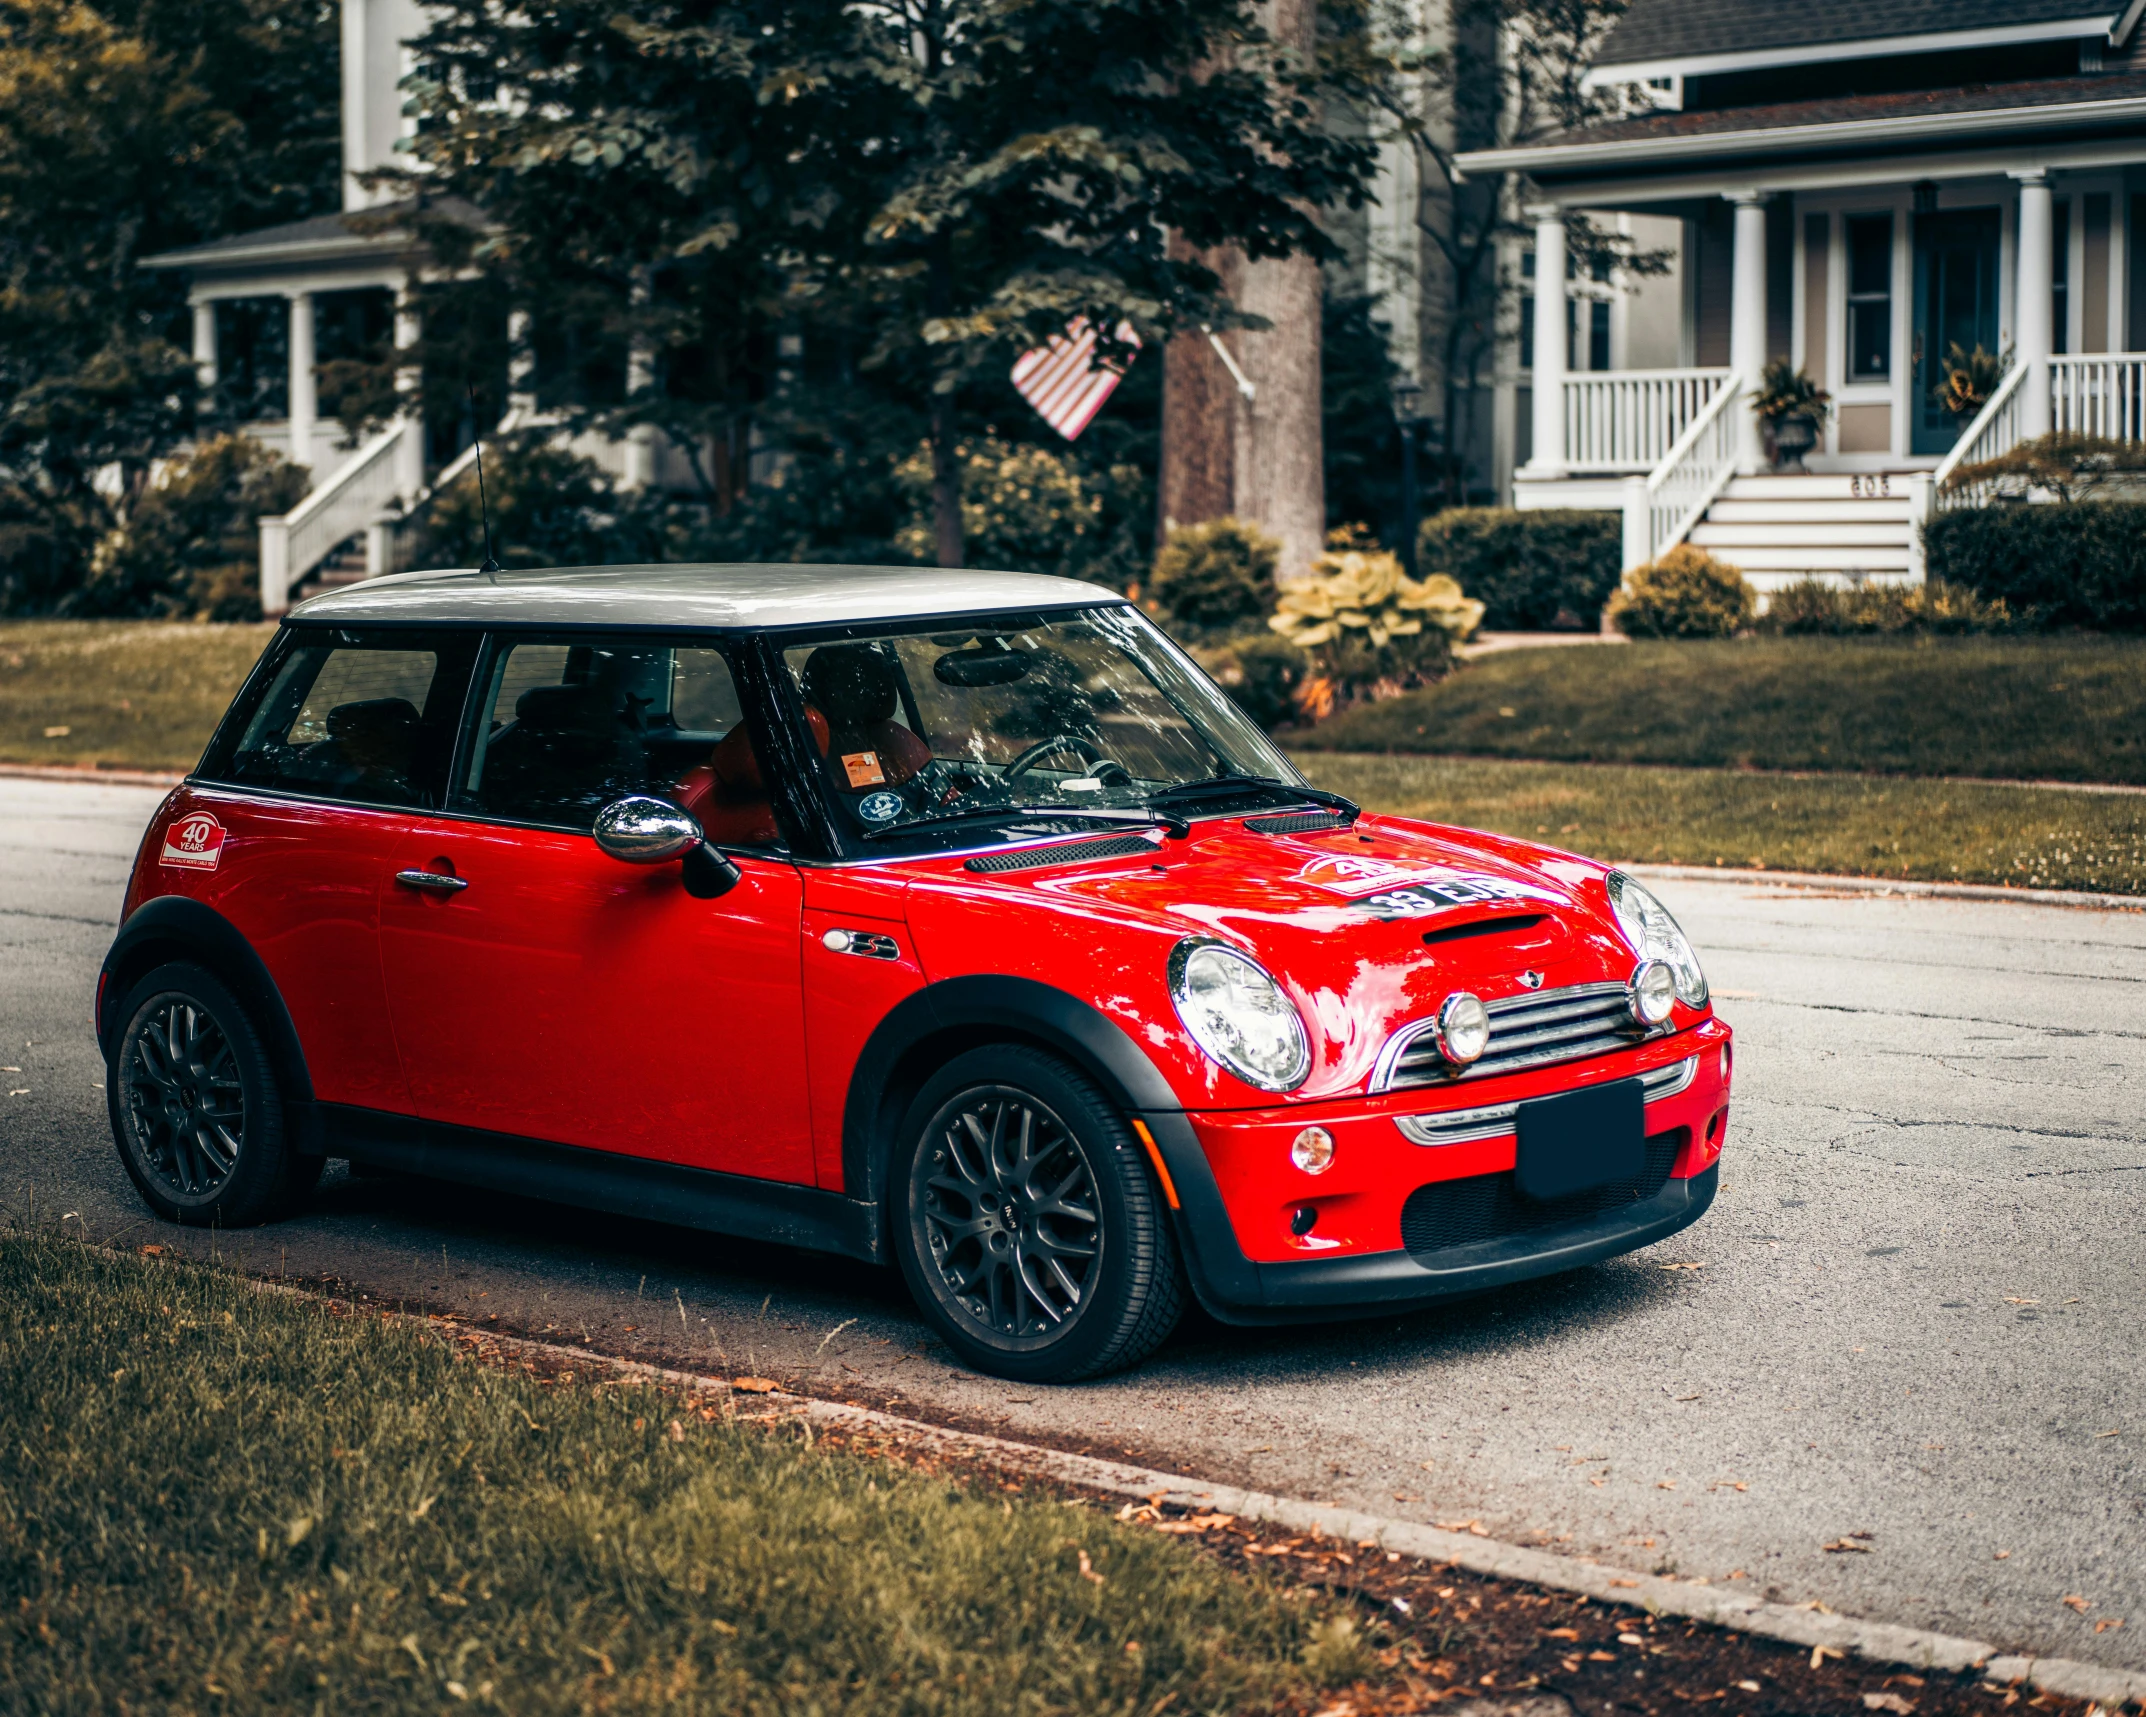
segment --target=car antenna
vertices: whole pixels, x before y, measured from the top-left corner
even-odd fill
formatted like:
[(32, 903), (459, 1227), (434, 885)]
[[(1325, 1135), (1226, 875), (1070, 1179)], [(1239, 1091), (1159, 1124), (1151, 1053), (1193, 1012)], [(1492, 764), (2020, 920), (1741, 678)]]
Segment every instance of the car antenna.
[(480, 490), (480, 508), (486, 557), (478, 570), (495, 584), (499, 566), (494, 556), (482, 462), (482, 432), (474, 427), (477, 421), (477, 400), (473, 383), (469, 389), (472, 412), (476, 472)]

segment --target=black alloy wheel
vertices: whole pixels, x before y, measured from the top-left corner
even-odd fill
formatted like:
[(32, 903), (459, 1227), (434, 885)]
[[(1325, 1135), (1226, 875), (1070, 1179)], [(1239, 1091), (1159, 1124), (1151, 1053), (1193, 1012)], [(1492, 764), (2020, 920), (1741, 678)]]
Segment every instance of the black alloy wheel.
[(188, 963), (159, 967), (135, 985), (123, 1004), (125, 1022), (107, 1079), (108, 1106), (122, 1162), (139, 1191), (158, 1214), (173, 1222), (238, 1226), (259, 1221), (293, 1206), (319, 1177), (321, 1158), (294, 1156), (287, 1148), (282, 1100), (270, 1058), (250, 1018), (227, 987), (209, 971)]
[(897, 1180), (896, 1249), (914, 1295), (951, 1345), (973, 1366), (1027, 1381), (1067, 1381), (1136, 1363), (1165, 1338), (1181, 1310), (1184, 1289), (1168, 1219), (1138, 1144), (1100, 1092), (1070, 1067), (1025, 1046), (998, 1046), (969, 1052), (930, 1081), (910, 1109), (905, 1170)]

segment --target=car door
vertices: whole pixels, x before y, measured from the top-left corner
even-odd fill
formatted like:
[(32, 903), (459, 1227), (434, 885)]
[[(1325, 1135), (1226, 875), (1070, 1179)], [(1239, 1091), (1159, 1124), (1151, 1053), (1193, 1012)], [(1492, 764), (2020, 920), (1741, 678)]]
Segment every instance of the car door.
[[(398, 850), (381, 909), (381, 946), (390, 1013), (418, 1114), (437, 1123), (781, 1181), (812, 1182), (800, 967), (801, 878), (776, 848), (775, 824), (759, 786), (735, 688), (724, 655), (708, 645), (551, 633), (500, 636), (488, 651), (447, 814), (414, 822)], [(589, 835), (597, 810), (619, 796), (664, 793), (701, 811), (741, 873), (740, 883), (715, 901), (688, 896), (677, 864), (631, 866), (602, 853)]]
[(187, 891), (231, 921), (266, 967), (293, 1021), (315, 1097), (321, 1102), (405, 1114), (413, 1112), (388, 1015), (377, 940), (380, 878), (419, 812), (440, 804), (480, 637), (475, 633), (292, 626), (279, 637), (269, 660), (209, 752), (182, 806), (208, 861), (167, 850), (156, 874), (168, 892)]

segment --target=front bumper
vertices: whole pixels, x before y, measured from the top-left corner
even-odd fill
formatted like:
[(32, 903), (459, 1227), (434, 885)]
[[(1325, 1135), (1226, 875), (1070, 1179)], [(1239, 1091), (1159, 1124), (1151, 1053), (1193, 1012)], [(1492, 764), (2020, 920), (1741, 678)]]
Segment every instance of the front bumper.
[[(1649, 1138), (1674, 1152), (1667, 1177), (1627, 1204), (1457, 1244), (1432, 1243), (1417, 1231), (1415, 1252), (1403, 1244), (1404, 1209), (1413, 1193), (1436, 1183), (1510, 1174), (1514, 1146), (1511, 1132), (1436, 1147), (1410, 1142), (1397, 1123), (1404, 1112), (1425, 1112), (1424, 1092), (1222, 1116), (1153, 1111), (1144, 1115), (1178, 1193), (1178, 1228), (1195, 1294), (1218, 1321), (1255, 1324), (1332, 1319), (1423, 1304), (1580, 1267), (1661, 1240), (1703, 1216), (1715, 1195), (1727, 1110), (1726, 1027), (1711, 1021), (1615, 1062), (1560, 1068), (1444, 1096), (1443, 1107), (1546, 1095), (1552, 1090), (1636, 1075), (1698, 1054), (1697, 1076), (1646, 1110)], [(1334, 1169), (1308, 1177), (1287, 1164), (1287, 1142), (1298, 1127), (1325, 1125), (1338, 1141)], [(1315, 1217), (1311, 1233), (1292, 1235), (1288, 1217), (1307, 1208)]]

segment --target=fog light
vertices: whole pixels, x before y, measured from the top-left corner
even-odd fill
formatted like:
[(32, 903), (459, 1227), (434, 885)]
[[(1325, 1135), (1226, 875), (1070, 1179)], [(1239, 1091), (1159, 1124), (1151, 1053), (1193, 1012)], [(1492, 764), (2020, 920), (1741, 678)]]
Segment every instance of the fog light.
[(1643, 961), (1634, 971), (1628, 985), (1628, 1008), (1635, 1021), (1650, 1028), (1668, 1019), (1676, 997), (1675, 973), (1666, 962)]
[(1317, 1218), (1317, 1209), (1311, 1206), (1299, 1206), (1293, 1212), (1290, 1225), (1291, 1233), (1300, 1238), (1309, 1234), (1315, 1225)]
[(1475, 1062), (1487, 1050), (1491, 1028), (1487, 1009), (1477, 996), (1466, 992), (1458, 992), (1446, 998), (1437, 1017), (1436, 1041), (1443, 1059), (1452, 1067), (1463, 1068)]
[(1330, 1167), (1334, 1158), (1335, 1146), (1331, 1135), (1324, 1127), (1310, 1126), (1300, 1131), (1292, 1142), (1290, 1154), (1293, 1162), (1299, 1169), (1309, 1174), (1320, 1174)]

